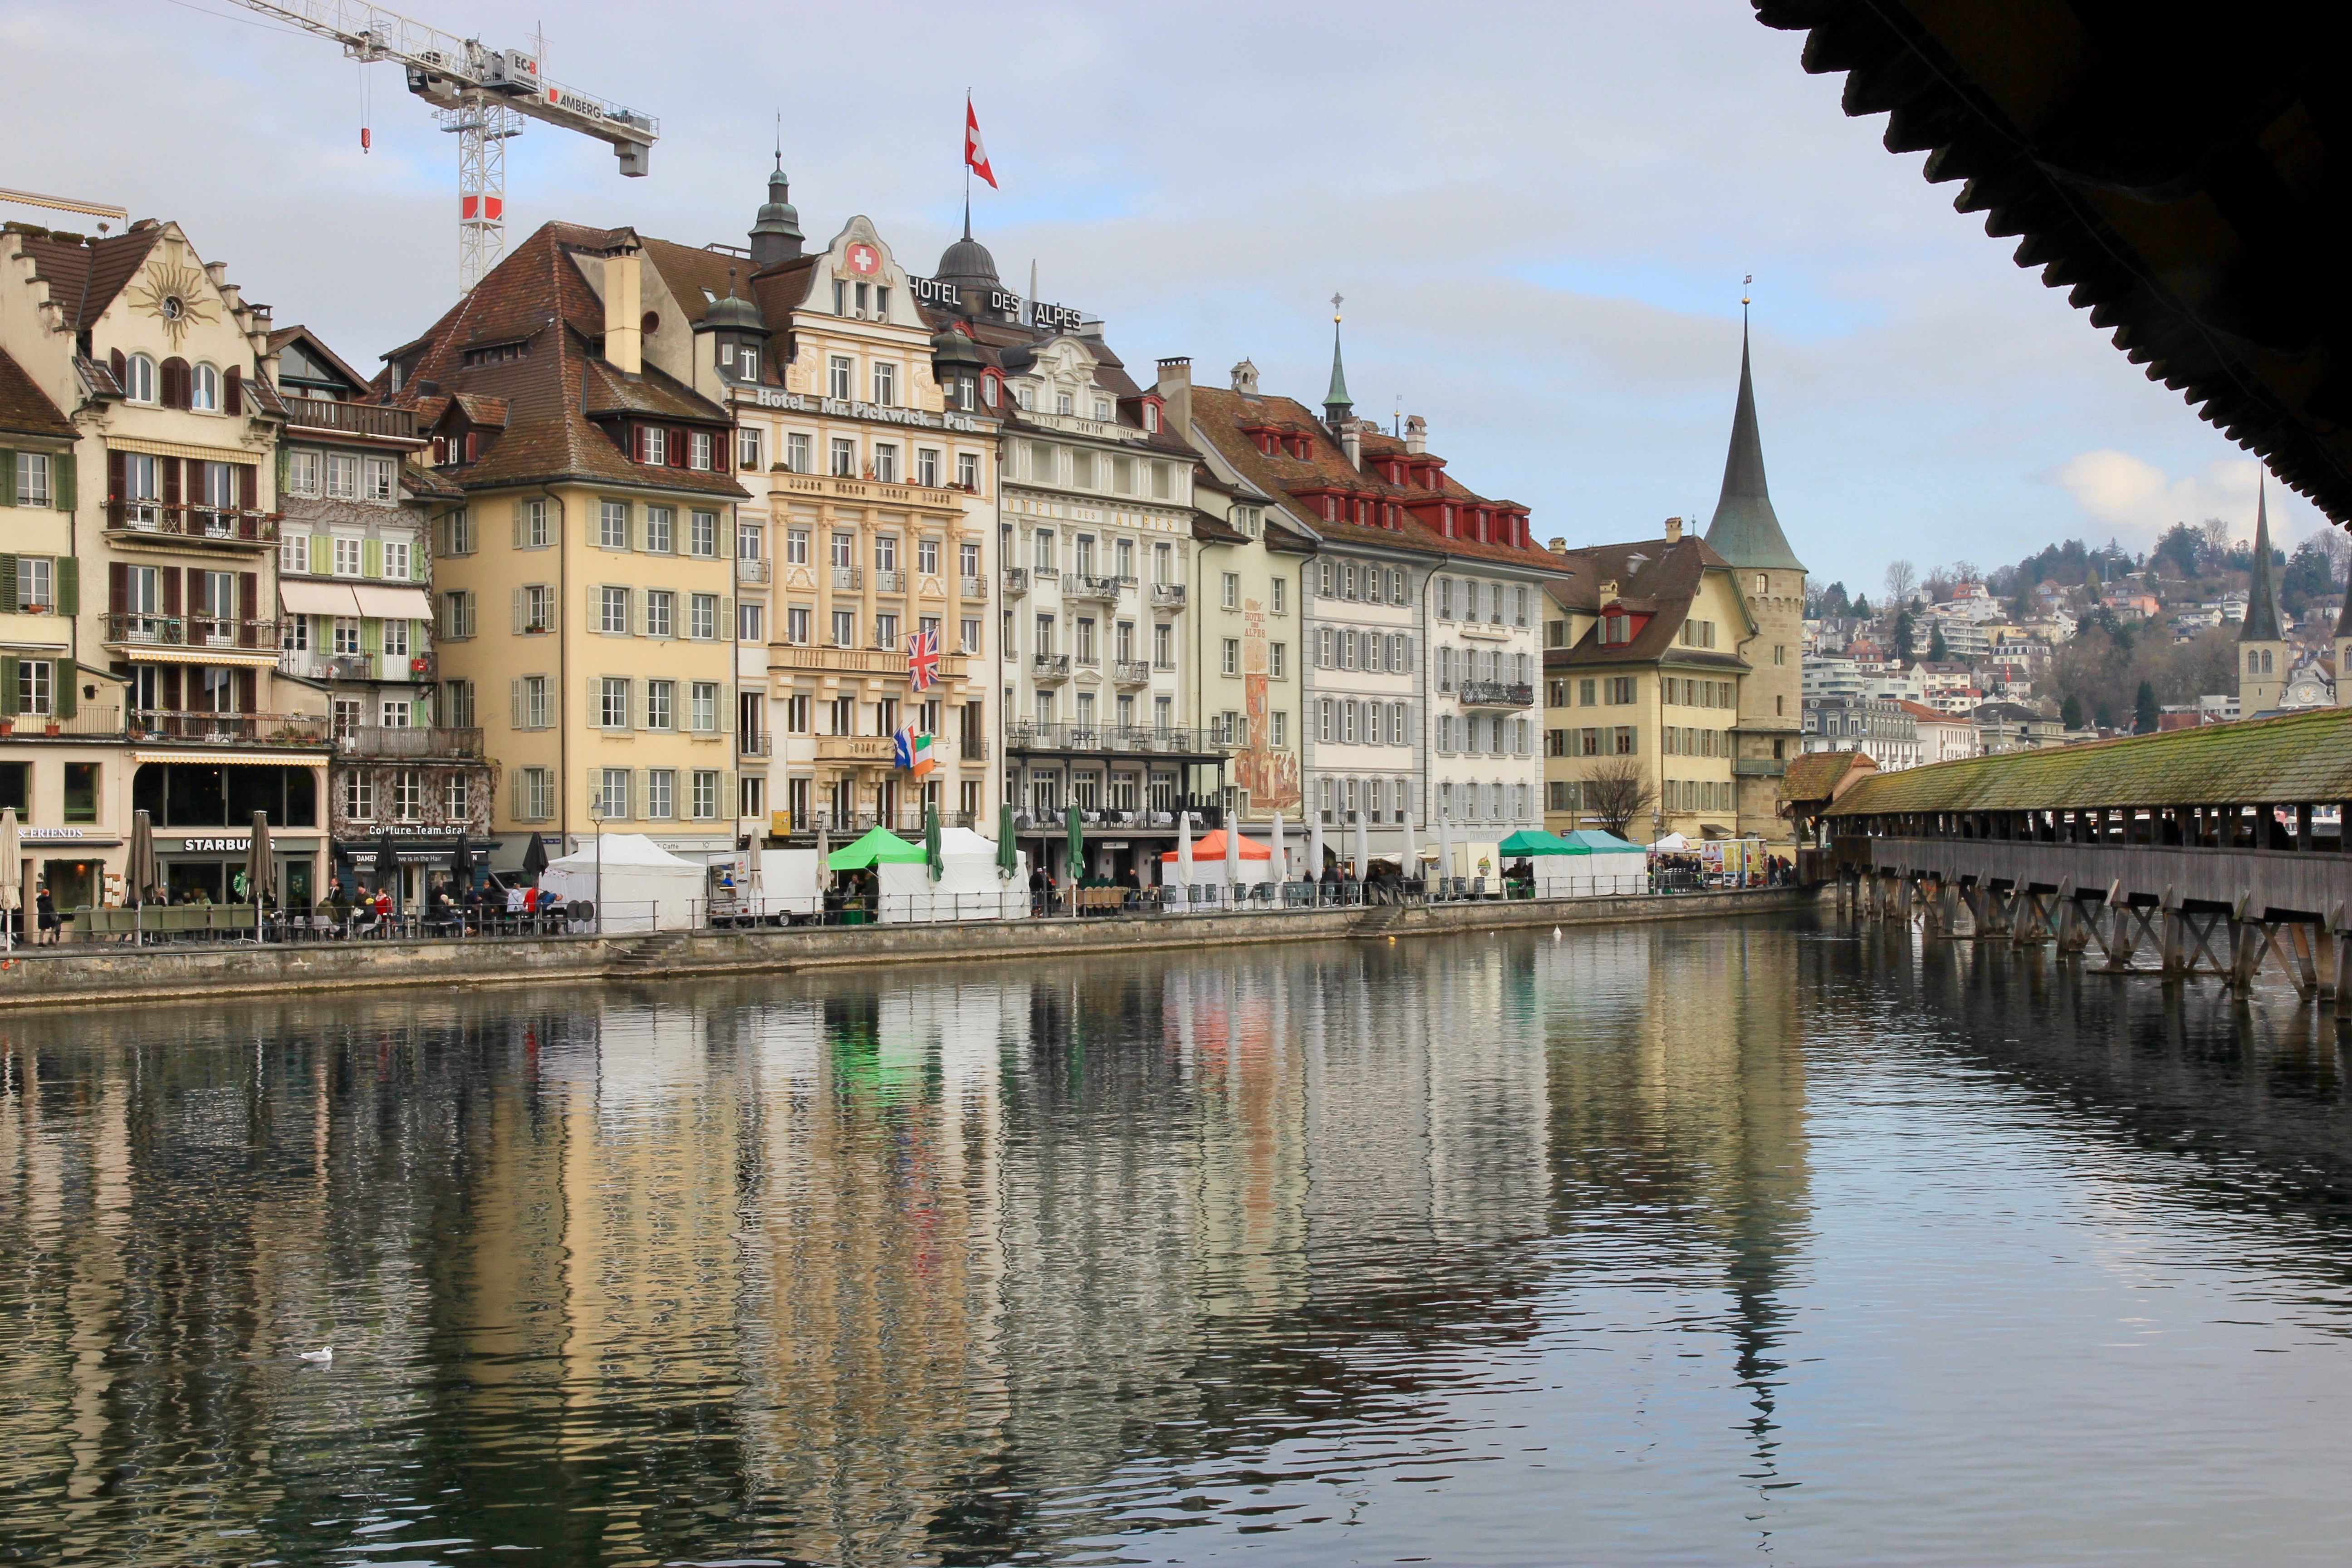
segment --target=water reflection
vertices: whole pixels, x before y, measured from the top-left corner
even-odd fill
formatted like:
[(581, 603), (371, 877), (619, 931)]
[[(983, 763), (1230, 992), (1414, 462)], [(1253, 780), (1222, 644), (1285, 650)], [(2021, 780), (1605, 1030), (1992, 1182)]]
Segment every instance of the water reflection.
[[(551, 1564), (752, 1558), (824, 1563), (1381, 1557), (1679, 1560), (1805, 1542), (1822, 1558), (1934, 1556), (1923, 1542), (1990, 1539), (1958, 1526), (2000, 1488), (2025, 1555), (2054, 1539), (2008, 1465), (2032, 1397), (1939, 1406), (1935, 1503), (1879, 1474), (1925, 1427), (1864, 1435), (1915, 1389), (1956, 1373), (2000, 1382), (2041, 1353), (2019, 1338), (2086, 1288), (2048, 1259), (1990, 1263), (1973, 1285), (1958, 1252), (2104, 1226), (2099, 1269), (2190, 1268), (2200, 1215), (2226, 1218), (2239, 1295), (2290, 1289), (2282, 1314), (2340, 1338), (2346, 1144), (2334, 1033), (2283, 995), (2241, 1011), (2201, 993), (2087, 978), (2034, 955), (1792, 923), (1515, 936), (679, 988), (302, 1002), (0, 1024), (0, 1561), (459, 1562), (499, 1547)], [(2053, 1352), (2035, 1367), (2131, 1420), (2137, 1368), (2086, 1368)], [(2085, 1532), (2111, 1527), (2077, 1486), (2049, 1502)], [(2097, 1433), (2089, 1417), (2048, 1439), (2044, 1469)], [(1907, 1367), (1912, 1339), (1963, 1364)]]

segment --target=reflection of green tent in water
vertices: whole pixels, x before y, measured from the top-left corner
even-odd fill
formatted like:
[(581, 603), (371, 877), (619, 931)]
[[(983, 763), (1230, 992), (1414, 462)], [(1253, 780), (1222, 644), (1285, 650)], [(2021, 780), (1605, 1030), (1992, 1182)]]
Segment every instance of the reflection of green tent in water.
[(886, 1040), (880, 997), (853, 994), (825, 999), (823, 1005), (823, 1029), (829, 1059), (832, 1090), (836, 1097), (856, 1101), (901, 1100), (911, 1098), (930, 1098), (941, 1079), (936, 1035), (908, 1017), (903, 1007), (895, 1010), (891, 1037)]

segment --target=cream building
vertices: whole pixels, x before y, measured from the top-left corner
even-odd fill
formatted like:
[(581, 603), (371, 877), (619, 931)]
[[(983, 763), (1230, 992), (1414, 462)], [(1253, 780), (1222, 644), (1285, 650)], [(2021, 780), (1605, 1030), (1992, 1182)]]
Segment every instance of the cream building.
[(0, 240), (0, 351), (13, 366), (7, 508), (13, 599), (1, 614), (0, 713), (12, 731), (0, 744), (0, 779), (21, 793), (33, 853), (5, 873), (28, 891), (43, 879), (64, 909), (121, 895), (122, 847), (136, 808), (151, 813), (166, 894), (235, 897), (255, 810), (268, 813), (280, 857), (282, 890), (291, 900), (309, 899), (324, 876), (325, 701), (320, 692), (278, 675), (276, 565), (279, 541), (278, 450), (286, 411), (260, 369), (269, 353), (268, 312), (246, 302), (222, 262), (205, 262), (177, 224), (142, 218), (121, 235), (93, 239), (12, 225)]
[(503, 774), (493, 817), (499, 867), (517, 868), (535, 835), (551, 857), (585, 846), (599, 826), (645, 833), (676, 854), (719, 862), (737, 856), (743, 834), (767, 826), (740, 816), (737, 647), (735, 430), (727, 410), (644, 355), (646, 339), (679, 329), (646, 308), (643, 245), (634, 231), (550, 224), (533, 234), (424, 336), (393, 352), (383, 386), (432, 438), (435, 472), (464, 495), (435, 515), (439, 681), (476, 692), (476, 716)]

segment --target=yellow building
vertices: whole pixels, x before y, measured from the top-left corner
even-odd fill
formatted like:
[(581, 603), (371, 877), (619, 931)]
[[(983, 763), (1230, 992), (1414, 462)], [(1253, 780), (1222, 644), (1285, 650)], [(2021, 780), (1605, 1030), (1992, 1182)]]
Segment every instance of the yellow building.
[(1758, 631), (1733, 567), (1701, 540), (1685, 535), (1679, 518), (1667, 520), (1664, 540), (1569, 550), (1553, 542), (1572, 575), (1552, 590), (1556, 610), (1545, 627), (1546, 829), (1557, 833), (1581, 827), (1607, 827), (1643, 843), (1674, 831), (1693, 837), (1732, 837), (1741, 826), (1735, 736), (1750, 666), (1738, 651)]
[[(823, 250), (807, 255), (781, 169), (744, 248), (647, 241), (642, 304), (647, 363), (723, 406), (735, 421), (738, 466), (750, 494), (735, 530), (744, 816), (778, 833), (858, 831), (877, 824), (919, 832), (931, 805), (950, 823), (993, 829), (994, 706), (988, 700), (990, 588), (995, 564), (996, 382), (982, 375), (967, 337), (933, 333), (918, 305), (919, 286), (866, 217), (853, 216)], [(907, 727), (930, 736), (929, 775), (917, 779), (897, 763), (893, 736)], [(939, 658), (935, 683), (919, 689), (910, 676), (910, 638), (927, 633)]]
[(737, 506), (746, 493), (734, 477), (734, 428), (726, 410), (645, 359), (643, 342), (664, 326), (644, 305), (642, 246), (634, 231), (548, 224), (520, 247), (424, 336), (391, 353), (385, 392), (431, 435), (433, 468), (465, 494), (434, 517), (440, 679), (478, 692), (476, 716), (504, 779), (493, 813), (497, 866), (517, 867), (532, 835), (545, 837), (551, 856), (582, 847), (597, 826), (646, 834), (687, 858), (725, 859), (740, 848), (736, 743), (739, 691), (734, 552)]

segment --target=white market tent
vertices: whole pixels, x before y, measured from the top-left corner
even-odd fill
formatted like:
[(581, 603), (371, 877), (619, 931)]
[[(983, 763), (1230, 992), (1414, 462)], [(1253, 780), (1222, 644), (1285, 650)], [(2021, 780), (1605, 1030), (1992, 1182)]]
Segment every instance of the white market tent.
[(939, 881), (930, 881), (926, 863), (883, 863), (877, 866), (880, 898), (879, 921), (885, 923), (1027, 918), (1032, 910), (1025, 854), (1017, 855), (1014, 874), (1010, 879), (999, 876), (997, 843), (969, 828), (947, 827), (940, 834), (942, 872)]
[(539, 879), (541, 895), (569, 902), (587, 900), (600, 907), (604, 932), (691, 929), (700, 914), (699, 902), (706, 898), (708, 866), (672, 855), (641, 834), (606, 834), (574, 853), (551, 861)]

